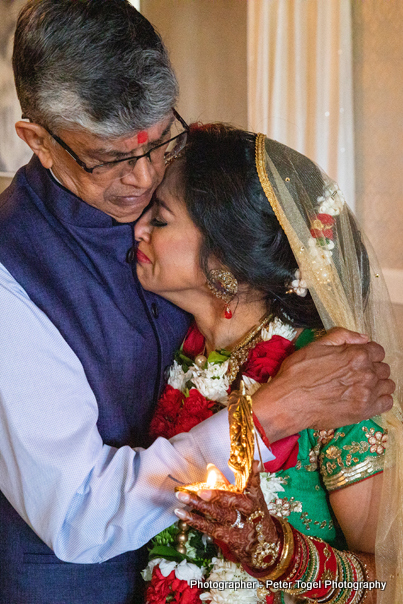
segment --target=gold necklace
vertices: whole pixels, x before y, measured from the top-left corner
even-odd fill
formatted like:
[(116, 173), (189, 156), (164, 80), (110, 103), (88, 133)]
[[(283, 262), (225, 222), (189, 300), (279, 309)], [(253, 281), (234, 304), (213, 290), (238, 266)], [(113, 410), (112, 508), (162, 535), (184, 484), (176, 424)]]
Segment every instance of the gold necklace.
[(246, 362), (250, 349), (255, 347), (262, 340), (261, 333), (262, 329), (273, 319), (271, 314), (264, 318), (261, 322), (250, 331), (249, 331), (241, 342), (235, 346), (230, 355), (227, 374), (230, 384), (234, 381), (239, 371), (239, 368)]

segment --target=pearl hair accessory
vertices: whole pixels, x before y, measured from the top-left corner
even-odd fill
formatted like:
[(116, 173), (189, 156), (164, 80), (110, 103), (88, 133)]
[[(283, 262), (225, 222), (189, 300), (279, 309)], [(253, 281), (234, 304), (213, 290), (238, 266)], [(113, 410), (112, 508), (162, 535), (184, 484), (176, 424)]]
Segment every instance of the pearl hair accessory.
[(301, 277), (301, 273), (298, 268), (295, 272), (295, 279), (291, 283), (289, 288), (286, 293), (294, 293), (302, 297), (306, 297), (308, 289), (307, 284)]

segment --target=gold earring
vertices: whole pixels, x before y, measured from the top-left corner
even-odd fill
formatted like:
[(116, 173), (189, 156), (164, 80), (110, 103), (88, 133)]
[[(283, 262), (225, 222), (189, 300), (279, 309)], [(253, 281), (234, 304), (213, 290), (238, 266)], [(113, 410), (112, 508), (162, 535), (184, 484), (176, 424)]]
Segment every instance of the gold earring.
[(232, 312), (228, 306), (238, 292), (238, 283), (233, 274), (229, 271), (221, 269), (211, 269), (207, 276), (207, 284), (209, 288), (216, 297), (223, 300), (225, 302), (224, 313), (224, 317), (228, 319), (232, 319)]

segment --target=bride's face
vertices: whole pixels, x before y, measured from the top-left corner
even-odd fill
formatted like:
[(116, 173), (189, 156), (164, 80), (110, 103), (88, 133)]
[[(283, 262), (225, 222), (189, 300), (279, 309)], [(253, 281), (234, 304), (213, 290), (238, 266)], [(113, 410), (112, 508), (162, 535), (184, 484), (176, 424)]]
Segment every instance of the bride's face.
[(179, 189), (176, 185), (176, 169), (174, 164), (169, 170), (163, 182), (157, 189), (154, 195), (154, 205), (137, 223), (135, 229), (135, 237), (139, 244), (137, 256), (137, 274), (144, 289), (157, 293), (180, 306), (185, 307), (190, 294), (205, 289), (206, 279), (199, 262), (199, 255), (202, 239), (201, 233), (193, 223), (180, 196)]

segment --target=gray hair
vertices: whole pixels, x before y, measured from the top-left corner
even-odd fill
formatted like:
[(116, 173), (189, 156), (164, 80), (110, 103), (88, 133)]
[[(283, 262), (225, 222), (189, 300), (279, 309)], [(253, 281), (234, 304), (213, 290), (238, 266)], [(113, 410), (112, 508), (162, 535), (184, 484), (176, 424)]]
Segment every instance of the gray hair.
[(118, 137), (149, 128), (166, 117), (176, 102), (178, 93), (177, 81), (161, 38), (150, 23), (126, 0), (29, 0), (19, 15), (14, 42), (13, 65), (16, 87), (23, 114), (31, 120), (53, 130), (83, 128), (100, 137)]

